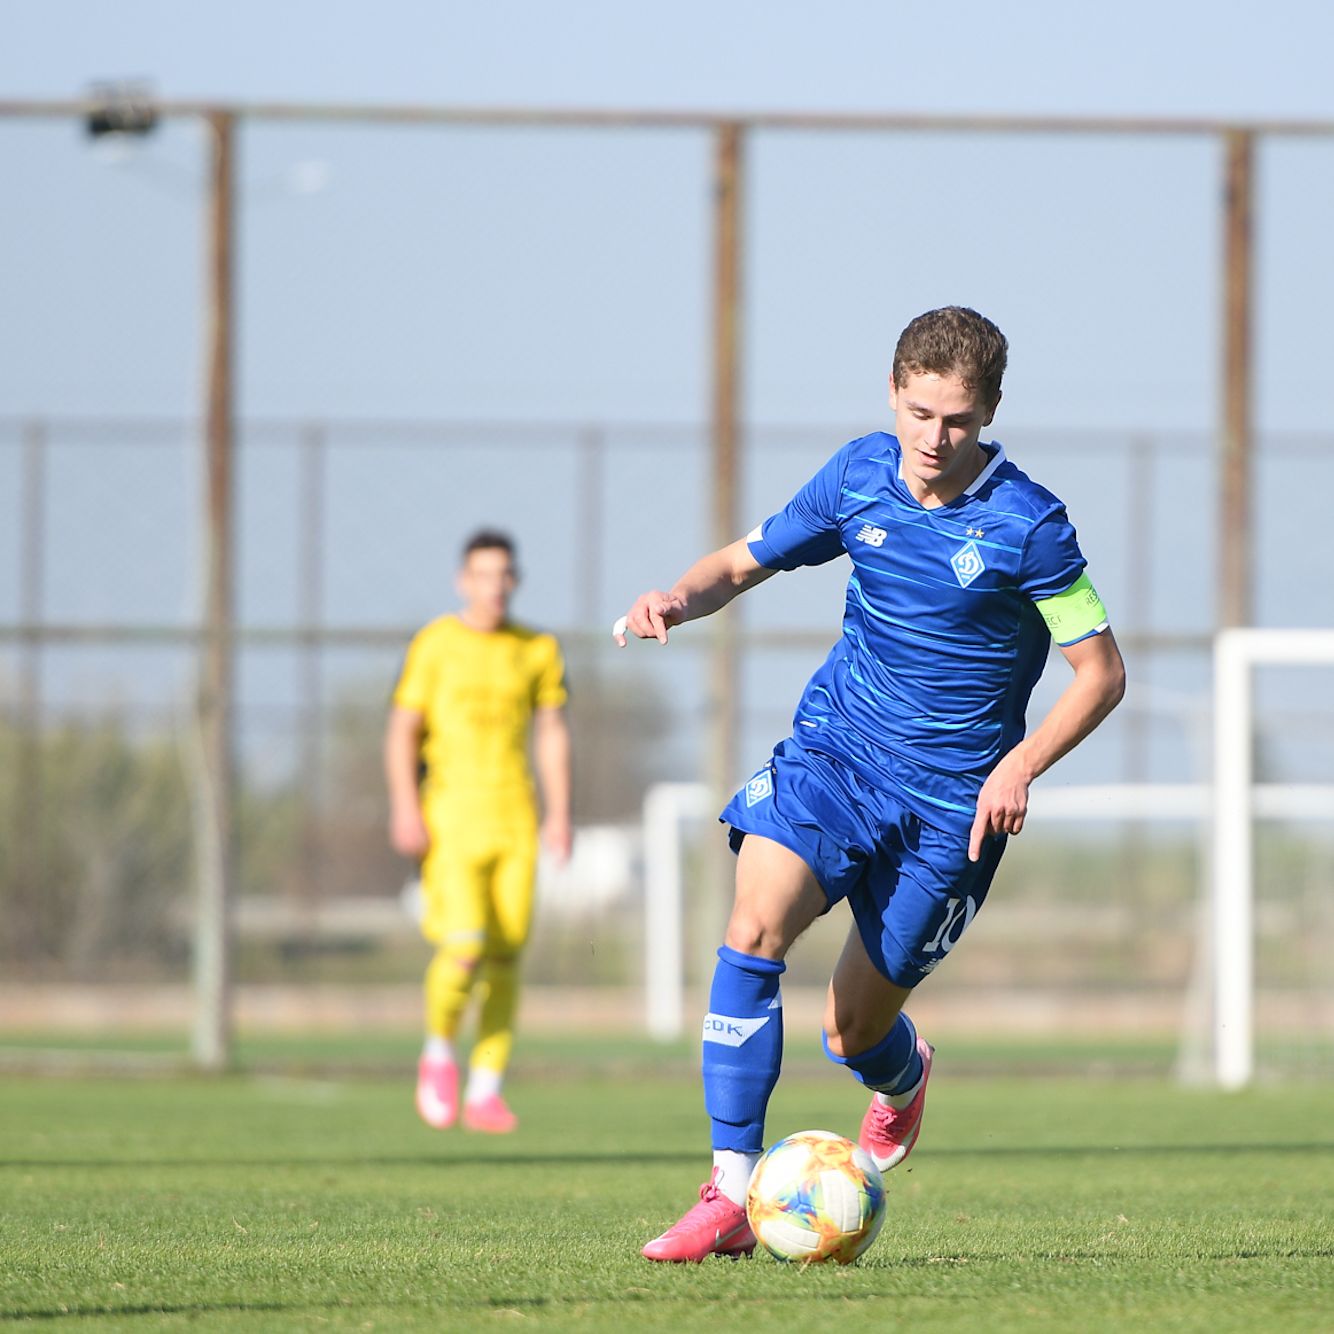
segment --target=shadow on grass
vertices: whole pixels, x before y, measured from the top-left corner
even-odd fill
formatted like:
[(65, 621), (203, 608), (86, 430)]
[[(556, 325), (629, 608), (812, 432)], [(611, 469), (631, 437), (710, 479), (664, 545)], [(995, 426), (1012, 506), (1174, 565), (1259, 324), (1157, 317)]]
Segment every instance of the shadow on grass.
[(1316, 1141), (1218, 1143), (1107, 1145), (1028, 1146), (933, 1147), (918, 1156), (918, 1161), (925, 1157), (956, 1158), (1061, 1158), (1091, 1156), (1108, 1156), (1131, 1157), (1181, 1154), (1191, 1156), (1222, 1154), (1232, 1156), (1248, 1153), (1271, 1154), (1296, 1153), (1327, 1153), (1334, 1149), (1334, 1140)]
[[(1037, 1253), (1025, 1252), (964, 1252), (947, 1255), (914, 1255), (877, 1263), (873, 1257), (867, 1269), (923, 1269), (952, 1264), (1010, 1264), (1041, 1262), (1140, 1265), (1143, 1259), (1135, 1255), (1112, 1254), (1103, 1250), (1081, 1249)], [(1323, 1246), (1303, 1247), (1277, 1242), (1270, 1248), (1247, 1247), (1238, 1249), (1192, 1252), (1189, 1257), (1193, 1261), (1218, 1262), (1280, 1259), (1326, 1259), (1334, 1257), (1334, 1248)]]
[(92, 1160), (66, 1159), (0, 1159), (0, 1168), (30, 1169), (43, 1168), (87, 1169), (154, 1168), (305, 1168), (326, 1169), (350, 1166), (428, 1168), (435, 1167), (484, 1166), (489, 1170), (497, 1167), (574, 1166), (594, 1166), (622, 1161), (628, 1164), (666, 1164), (699, 1163), (702, 1151), (599, 1153), (509, 1153), (484, 1156), (461, 1150), (449, 1153), (431, 1154), (325, 1156), (308, 1158), (129, 1158)]
[[(699, 1149), (670, 1152), (501, 1152), (478, 1155), (475, 1141), (470, 1140), (446, 1151), (430, 1154), (320, 1156), (308, 1158), (158, 1158), (64, 1159), (0, 1158), (0, 1168), (113, 1169), (135, 1167), (188, 1168), (330, 1168), (350, 1165), (418, 1168), (472, 1166), (498, 1167), (591, 1166), (622, 1162), (640, 1165), (698, 1164), (702, 1156)], [(1030, 1159), (1116, 1156), (1126, 1158), (1166, 1155), (1325, 1154), (1334, 1151), (1334, 1140), (1297, 1142), (1188, 1144), (949, 1147), (932, 1147), (916, 1155), (917, 1164), (934, 1159), (977, 1158), (1009, 1158)]]
[[(62, 1307), (33, 1309), (13, 1308), (0, 1310), (0, 1323), (42, 1320), (170, 1315), (200, 1316), (233, 1312), (239, 1314), (281, 1313), (293, 1318), (302, 1312), (314, 1313), (327, 1310), (338, 1310), (348, 1313), (361, 1310), (361, 1304), (351, 1305), (342, 1301), (335, 1300), (320, 1303), (243, 1302), (147, 1303), (131, 1305), (67, 1305)], [(392, 1308), (396, 1304), (377, 1301), (373, 1304), (376, 1309)]]

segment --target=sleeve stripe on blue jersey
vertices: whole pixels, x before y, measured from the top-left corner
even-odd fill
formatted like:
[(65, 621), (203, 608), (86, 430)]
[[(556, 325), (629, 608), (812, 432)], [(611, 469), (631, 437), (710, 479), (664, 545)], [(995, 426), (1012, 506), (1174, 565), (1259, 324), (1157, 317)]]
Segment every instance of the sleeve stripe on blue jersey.
[(1072, 640), (1062, 641), (1056, 641), (1059, 648), (1067, 648), (1107, 631), (1110, 627), (1109, 621), (1104, 620), (1097, 626)]

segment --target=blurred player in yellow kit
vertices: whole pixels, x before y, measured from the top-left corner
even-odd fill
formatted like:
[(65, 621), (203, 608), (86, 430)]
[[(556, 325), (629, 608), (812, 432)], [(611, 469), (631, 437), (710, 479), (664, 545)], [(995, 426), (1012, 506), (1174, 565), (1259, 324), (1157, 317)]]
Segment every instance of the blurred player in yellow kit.
[(385, 738), (384, 761), (389, 792), (391, 843), (402, 855), (422, 859), (423, 935), (436, 949), (425, 978), (426, 1040), (419, 1064), (416, 1103), (421, 1117), (434, 1128), (447, 1128), (460, 1116), (457, 1035), (471, 999), (480, 1004), (477, 1038), (471, 1054), (461, 1119), (468, 1129), (505, 1134), (518, 1123), (500, 1090), (512, 1046), (519, 962), (531, 921), (538, 846), (538, 813), (528, 756), (530, 740), (543, 806), (542, 841), (559, 862), (570, 853), (570, 746), (562, 653), (555, 638), (509, 621), (509, 605), (517, 583), (514, 543), (502, 532), (480, 531), (464, 547), (456, 587), (464, 605), (459, 613), (430, 621), (412, 640), (394, 696)]

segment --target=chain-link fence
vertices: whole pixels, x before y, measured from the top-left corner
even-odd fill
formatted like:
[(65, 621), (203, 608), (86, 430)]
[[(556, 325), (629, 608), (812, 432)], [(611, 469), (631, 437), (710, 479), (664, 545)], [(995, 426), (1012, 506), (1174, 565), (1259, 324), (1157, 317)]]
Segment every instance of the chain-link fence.
[[(637, 1022), (643, 941), (641, 801), (652, 782), (699, 777), (707, 722), (706, 636), (690, 626), (664, 652), (649, 644), (614, 650), (608, 624), (641, 588), (667, 583), (707, 545), (704, 432), (605, 424), (573, 426), (266, 422), (243, 427), (238, 452), (236, 710), (239, 975), (243, 1017), (264, 1001), (296, 1028), (313, 1021), (334, 993), (382, 999), (397, 1022), (412, 1024), (423, 958), (404, 887), (413, 869), (388, 851), (380, 743), (387, 702), (408, 636), (453, 603), (451, 577), (462, 537), (482, 522), (509, 527), (520, 543), (519, 617), (558, 631), (570, 657), (579, 853), (567, 872), (548, 873), (527, 981), (586, 998), (589, 1017)], [(158, 989), (161, 1022), (181, 1021), (192, 912), (191, 752), (197, 626), (198, 435), (187, 423), (37, 420), (0, 423), (0, 475), (9, 545), (0, 592), (0, 934), (9, 1029), (43, 1018), (19, 996), (57, 998), (90, 987), (109, 1017)], [(1041, 820), (1011, 850), (984, 919), (922, 997), (962, 1026), (1045, 1024), (1176, 1034), (1198, 990), (1202, 865), (1196, 824)], [(1212, 611), (1204, 595), (1212, 545), (1209, 509), (1179, 499), (1213, 490), (1208, 440), (1026, 433), (1005, 439), (1010, 457), (1066, 498), (1131, 666), (1126, 705), (1043, 784), (1208, 782)], [(1330, 1006), (1332, 830), (1307, 823), (1265, 826), (1260, 855), (1259, 978), (1273, 1042), (1285, 1030), (1309, 1058)], [(741, 756), (749, 768), (784, 734), (800, 686), (838, 630), (843, 572), (838, 563), (770, 583), (732, 609), (742, 620)], [(1334, 480), (1331, 441), (1272, 438), (1257, 455), (1263, 524), (1289, 538), (1260, 546), (1255, 588), (1267, 622), (1298, 625), (1327, 615), (1293, 572), (1320, 564), (1318, 498)], [(1328, 783), (1334, 728), (1328, 669), (1301, 669), (1261, 676), (1260, 780)], [(859, 427), (751, 431), (746, 443), (747, 509), (758, 522)], [(792, 956), (792, 986), (820, 985), (840, 932), (822, 925)], [(721, 905), (695, 901), (688, 969), (697, 983)], [(1033, 704), (1035, 714), (1055, 697), (1066, 669), (1055, 658)], [(1275, 480), (1298, 470), (1308, 483), (1296, 495)]]
[[(515, 532), (524, 572), (517, 614), (561, 634), (571, 666), (579, 845), (569, 873), (547, 876), (527, 977), (542, 998), (531, 1019), (639, 1022), (643, 915), (639, 804), (654, 781), (699, 778), (711, 768), (709, 627), (615, 653), (606, 630), (639, 590), (666, 583), (713, 541), (719, 420), (682, 426), (723, 382), (727, 335), (699, 336), (720, 311), (734, 316), (731, 418), (824, 424), (743, 431), (740, 530), (777, 508), (841, 441), (875, 427), (898, 318), (963, 295), (998, 318), (1017, 346), (997, 431), (1015, 462), (1066, 499), (1130, 664), (1130, 694), (1112, 719), (1042, 784), (1208, 782), (1212, 635), (1233, 552), (1251, 552), (1254, 622), (1275, 627), (1334, 624), (1323, 501), (1334, 478), (1334, 440), (1264, 430), (1254, 443), (1249, 491), (1236, 484), (1245, 421), (1312, 421), (1310, 386), (1327, 382), (1319, 316), (1332, 295), (1321, 222), (1334, 204), (1328, 128), (867, 118), (552, 117), (284, 108), (232, 113), (234, 282), (199, 282), (210, 108), (175, 107), (145, 139), (85, 134), (86, 106), (0, 105), (0, 154), (10, 195), (0, 355), (22, 387), (1, 386), (0, 427), (0, 1018), (4, 1031), (142, 1024), (179, 1035), (188, 1027), (198, 779), (195, 679), (204, 633), (205, 464), (198, 423), (132, 417), (141, 405), (196, 404), (201, 315), (237, 296), (235, 368), (243, 419), (236, 432), (234, 798), (241, 1024), (416, 1024), (423, 953), (403, 891), (413, 869), (388, 852), (379, 750), (386, 704), (409, 634), (451, 603), (457, 545), (483, 522)], [(1174, 1035), (1199, 1003), (1202, 861), (1198, 821), (1043, 820), (1012, 847), (983, 920), (921, 997), (974, 1030), (998, 1022)], [(1258, 957), (1266, 1041), (1329, 1042), (1330, 822), (1304, 820), (1262, 828)], [(843, 573), (836, 565), (774, 580), (729, 611), (739, 624), (738, 780), (784, 735), (798, 690), (838, 631)], [(1260, 673), (1259, 779), (1328, 784), (1334, 729), (1327, 669)], [(686, 968), (698, 984), (723, 908), (699, 871)], [(905, 209), (903, 183), (937, 179), (942, 160), (975, 204)], [(819, 986), (837, 941), (827, 921), (793, 954), (793, 989)], [(1054, 660), (1032, 703), (1036, 715), (1054, 700), (1066, 668)], [(1060, 180), (1061, 207), (1015, 181)], [(1220, 439), (1180, 425), (1213, 421), (1226, 390)], [(1235, 532), (1218, 496), (1251, 507)], [(1218, 321), (1230, 369), (1216, 374)], [(1021, 423), (1084, 422), (1068, 433)], [(729, 234), (732, 287), (719, 276)]]

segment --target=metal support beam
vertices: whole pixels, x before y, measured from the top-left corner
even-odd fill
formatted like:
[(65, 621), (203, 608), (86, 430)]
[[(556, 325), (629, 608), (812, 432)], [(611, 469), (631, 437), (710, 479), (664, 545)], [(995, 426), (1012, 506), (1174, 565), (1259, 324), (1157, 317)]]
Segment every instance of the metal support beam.
[(578, 583), (576, 620), (580, 629), (592, 631), (601, 628), (603, 600), (602, 577), (606, 559), (605, 545), (607, 437), (605, 426), (591, 425), (579, 431), (577, 473), (579, 482), (578, 497), (579, 528), (576, 535), (577, 575)]
[[(741, 328), (743, 149), (743, 127), (730, 121), (715, 129), (713, 364), (710, 483), (712, 498), (711, 546), (720, 549), (740, 536), (739, 503), (740, 477), (739, 430), (742, 333)], [(736, 780), (738, 716), (737, 705), (739, 666), (738, 625), (739, 606), (712, 618), (708, 688), (708, 785), (715, 803), (721, 807)], [(724, 840), (715, 837), (708, 845), (702, 911), (691, 914), (698, 927), (699, 958), (721, 936), (732, 861)]]
[(319, 907), (321, 880), (320, 833), (324, 799), (323, 739), (325, 719), (323, 657), (318, 633), (324, 619), (323, 583), (326, 560), (325, 528), (327, 431), (321, 424), (310, 424), (302, 430), (300, 449), (299, 545), (295, 560), (300, 573), (298, 604), (301, 623), (313, 629), (302, 641), (296, 682), (302, 703), (300, 751), (301, 820), (298, 896), (301, 909), (313, 915)]
[(234, 204), (234, 116), (218, 111), (205, 120), (209, 159), (208, 239), (206, 284), (208, 304), (206, 333), (204, 619), (198, 670), (198, 746), (195, 800), (195, 829), (198, 878), (195, 929), (194, 976), (196, 1008), (192, 1050), (196, 1065), (211, 1071), (227, 1066), (231, 1053), (232, 922), (234, 865), (232, 799), (234, 785), (232, 643), (233, 617), (232, 548)]
[[(432, 104), (228, 103), (167, 99), (150, 102), (146, 107), (157, 119), (206, 117), (219, 112), (254, 121), (347, 123), (359, 125), (472, 125), (593, 129), (710, 130), (729, 123), (745, 129), (822, 131), (842, 133), (911, 132), (960, 133), (1186, 136), (1213, 136), (1233, 128), (1234, 122), (1205, 117), (1098, 116), (1089, 117), (1009, 114), (945, 114), (758, 111), (742, 115), (701, 109), (689, 110), (513, 106), (448, 106)], [(101, 99), (0, 99), (0, 118), (43, 118), (84, 117), (104, 109)], [(1319, 138), (1334, 135), (1334, 120), (1256, 119), (1246, 125), (1258, 134)]]
[(1250, 625), (1251, 621), (1252, 524), (1251, 520), (1252, 392), (1253, 188), (1254, 134), (1248, 130), (1232, 129), (1225, 134), (1224, 245), (1224, 314), (1222, 412), (1222, 447), (1220, 463), (1219, 568), (1218, 622), (1222, 628)]
[[(743, 130), (737, 123), (722, 124), (715, 134), (714, 299), (711, 491), (713, 500), (712, 545), (720, 549), (740, 537), (739, 503), (740, 479), (739, 432), (741, 353)], [(712, 760), (709, 779), (716, 794), (728, 789), (736, 779), (737, 727), (736, 707), (738, 660), (736, 627), (738, 608), (714, 619), (710, 681)]]
[(40, 421), (25, 423), (23, 439), (20, 528), (19, 598), (23, 627), (18, 676), (18, 745), (12, 817), (13, 876), (17, 891), (5, 933), (20, 957), (34, 946), (26, 933), (43, 894), (43, 878), (42, 647), (41, 623), (44, 605), (44, 557), (46, 520), (47, 430)]

